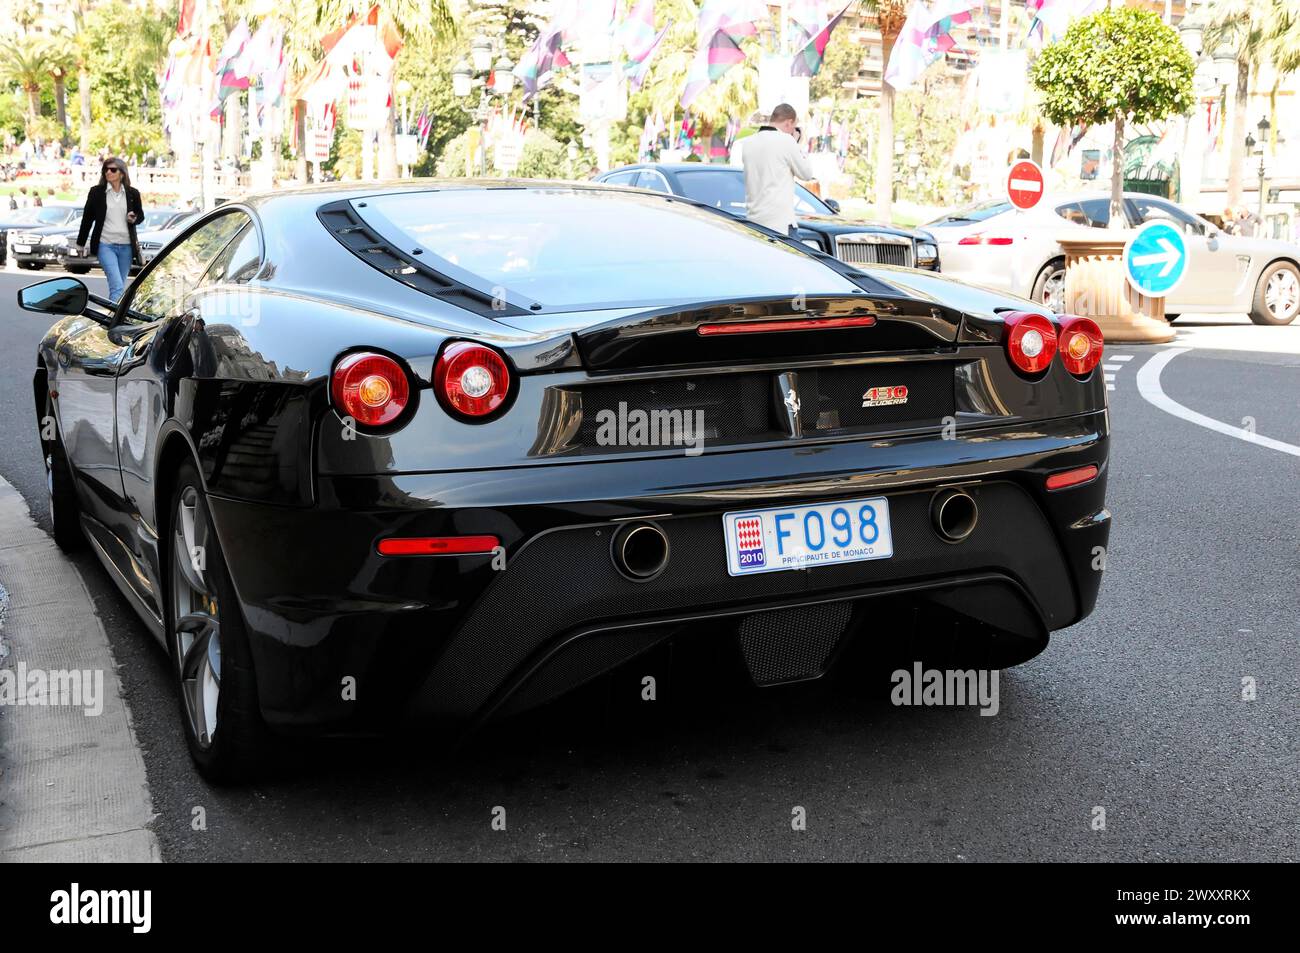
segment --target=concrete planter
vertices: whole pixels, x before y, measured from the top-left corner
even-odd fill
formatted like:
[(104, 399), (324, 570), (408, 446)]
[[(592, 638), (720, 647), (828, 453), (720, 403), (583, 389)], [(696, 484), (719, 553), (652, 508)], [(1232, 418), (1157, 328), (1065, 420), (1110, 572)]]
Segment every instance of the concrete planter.
[(1133, 289), (1125, 278), (1122, 261), (1123, 248), (1131, 235), (1129, 230), (1098, 230), (1095, 235), (1080, 236), (1076, 234), (1059, 237), (1059, 242), (1066, 254), (1065, 313), (1091, 318), (1098, 323), (1107, 342), (1128, 343), (1163, 343), (1174, 340), (1175, 332), (1164, 318), (1164, 299), (1148, 297)]

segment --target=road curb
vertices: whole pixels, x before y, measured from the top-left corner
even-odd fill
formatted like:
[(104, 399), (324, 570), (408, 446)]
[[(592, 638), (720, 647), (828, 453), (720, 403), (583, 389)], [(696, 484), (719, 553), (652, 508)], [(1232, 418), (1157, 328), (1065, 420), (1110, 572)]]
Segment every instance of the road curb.
[[(0, 476), (0, 599), (8, 602), (0, 614), (0, 678), (8, 681), (8, 695), (0, 694), (0, 862), (71, 861), (120, 862), (159, 862), (159, 845), (151, 827), (154, 817), (145, 770), (106, 633), (79, 571), (32, 520), (22, 496)], [(33, 673), (92, 673), (82, 681), (89, 686), (103, 678), (98, 694), (77, 696), (78, 704), (49, 704), (55, 693), (33, 688)], [(98, 714), (87, 712), (92, 698)], [(27, 674), (26, 684), (19, 683), (19, 672)]]

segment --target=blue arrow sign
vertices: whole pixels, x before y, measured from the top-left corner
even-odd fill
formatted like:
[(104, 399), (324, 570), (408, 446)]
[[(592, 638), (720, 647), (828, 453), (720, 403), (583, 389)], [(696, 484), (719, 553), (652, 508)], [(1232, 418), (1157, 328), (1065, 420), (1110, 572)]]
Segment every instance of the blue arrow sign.
[(1186, 272), (1188, 262), (1187, 247), (1181, 230), (1167, 222), (1157, 221), (1142, 225), (1124, 247), (1123, 259), (1126, 277), (1131, 286), (1147, 297), (1165, 297), (1180, 283)]

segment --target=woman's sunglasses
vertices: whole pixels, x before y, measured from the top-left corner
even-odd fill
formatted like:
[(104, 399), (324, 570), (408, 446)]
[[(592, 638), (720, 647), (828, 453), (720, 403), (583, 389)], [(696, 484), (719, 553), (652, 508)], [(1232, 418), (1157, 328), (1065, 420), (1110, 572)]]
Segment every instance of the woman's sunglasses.
[(103, 170), (104, 174), (112, 173), (116, 174), (120, 174), (121, 170), (116, 167), (105, 167)]

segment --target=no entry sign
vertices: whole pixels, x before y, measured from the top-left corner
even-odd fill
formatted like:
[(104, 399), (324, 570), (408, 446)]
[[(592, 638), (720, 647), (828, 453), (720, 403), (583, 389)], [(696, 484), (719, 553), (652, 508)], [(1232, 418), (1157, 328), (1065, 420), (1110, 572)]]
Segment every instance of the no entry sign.
[(1007, 182), (1007, 192), (1009, 200), (1016, 208), (1027, 211), (1036, 206), (1044, 195), (1044, 179), (1042, 171), (1036, 163), (1028, 160), (1022, 160), (1015, 163), (1009, 171)]

